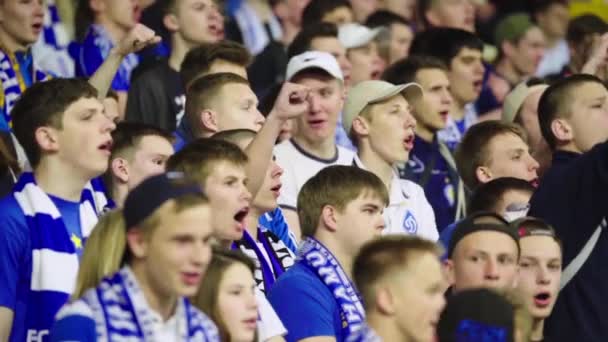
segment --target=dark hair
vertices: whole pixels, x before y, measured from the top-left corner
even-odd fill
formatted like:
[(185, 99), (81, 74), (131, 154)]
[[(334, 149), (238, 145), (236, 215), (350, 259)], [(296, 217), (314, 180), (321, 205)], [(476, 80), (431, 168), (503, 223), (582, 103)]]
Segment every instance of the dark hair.
[(510, 177), (503, 177), (494, 179), (487, 183), (479, 185), (472, 194), (469, 204), (467, 207), (468, 213), (473, 213), (482, 211), (497, 212), (497, 205), (502, 202), (503, 197), (507, 192), (514, 191), (530, 193), (530, 194), (534, 193), (535, 189), (530, 183), (522, 179)]
[(250, 54), (244, 46), (235, 42), (226, 40), (215, 43), (205, 43), (189, 51), (186, 55), (180, 67), (180, 76), (185, 89), (187, 89), (192, 82), (209, 71), (213, 63), (218, 60), (228, 61), (227, 62), (246, 67), (250, 64), (252, 58)]
[(409, 54), (426, 55), (435, 57), (439, 59), (449, 68), (451, 68), (452, 59), (456, 57), (463, 48), (467, 48), (476, 50), (483, 51), (483, 42), (474, 34), (464, 30), (452, 28), (431, 28), (416, 35), (412, 43)]
[(602, 34), (608, 31), (608, 23), (598, 16), (594, 14), (585, 14), (571, 20), (569, 23), (566, 35), (566, 39), (570, 44), (574, 44), (576, 45), (584, 41), (589, 36), (595, 34)]
[(344, 7), (351, 8), (350, 2), (346, 0), (311, 0), (308, 4), (304, 9), (302, 13), (301, 26), (303, 27), (321, 22), (323, 17), (328, 13), (332, 12), (339, 8)]
[(210, 104), (213, 99), (216, 99), (220, 91), (225, 85), (233, 83), (249, 85), (248, 80), (236, 74), (223, 72), (221, 73), (209, 74), (194, 80), (191, 85), (187, 88), (186, 94), (185, 113), (183, 120), (187, 120), (190, 124), (193, 132), (196, 136), (200, 133), (199, 114), (201, 110), (210, 108)]
[(310, 50), (312, 41), (316, 38), (329, 37), (338, 37), (338, 29), (336, 25), (332, 23), (320, 22), (312, 25), (304, 26), (296, 36), (287, 49), (287, 55), (289, 59), (295, 56)]
[(236, 145), (227, 141), (210, 138), (200, 138), (188, 144), (182, 149), (169, 158), (166, 165), (167, 171), (177, 171), (182, 172), (188, 177), (197, 181), (202, 187), (215, 166), (221, 162), (227, 162), (236, 165), (243, 166), (247, 163), (248, 159), (247, 155)]
[(576, 74), (557, 81), (553, 84), (549, 86), (541, 96), (538, 107), (538, 112), (539, 124), (542, 135), (550, 147), (553, 151), (557, 146), (557, 139), (553, 133), (551, 126), (552, 122), (557, 118), (568, 117), (571, 115), (571, 104), (575, 89), (586, 83), (598, 83), (605, 87), (604, 83), (600, 79), (595, 76), (584, 74)]
[(51, 126), (58, 129), (62, 128), (63, 115), (66, 109), (72, 104), (82, 98), (97, 98), (97, 90), (84, 79), (78, 79), (56, 78), (48, 81), (36, 83), (26, 90), (17, 101), (11, 113), (14, 134), (24, 150), (32, 167), (35, 168), (39, 164), (41, 157), (41, 150), (35, 137), (35, 133), (38, 128), (44, 126)]
[(369, 16), (367, 18), (364, 25), (370, 28), (383, 27), (389, 27), (393, 24), (402, 24), (410, 27), (410, 22), (403, 17), (391, 11), (385, 10), (377, 10)]
[[(156, 126), (135, 122), (124, 122), (124, 121), (117, 124), (116, 128), (112, 133), (112, 137), (113, 141), (111, 151), (110, 162), (119, 155), (130, 149), (134, 149), (141, 141), (144, 136), (157, 136), (166, 139), (169, 143), (173, 143), (174, 137), (172, 133)], [(109, 191), (112, 192), (113, 184), (112, 170), (110, 166), (106, 172), (103, 178), (104, 183)]]
[(416, 82), (416, 78), (417, 72), (423, 69), (440, 69), (446, 71), (448, 70), (446, 65), (442, 61), (437, 58), (431, 56), (411, 55), (406, 58), (399, 60), (391, 65), (383, 72), (382, 79), (393, 84), (404, 84), (412, 82)]
[(463, 182), (470, 190), (474, 190), (480, 183), (477, 177), (476, 172), (477, 168), (488, 164), (492, 157), (489, 153), (489, 149), (490, 143), (495, 137), (506, 134), (513, 134), (519, 136), (522, 140), (527, 141), (527, 137), (523, 129), (517, 124), (493, 120), (489, 120), (480, 122), (470, 127), (466, 132), (456, 150), (454, 158), (456, 162), (457, 168)]
[(250, 258), (240, 251), (220, 249), (221, 248), (214, 248), (212, 258), (207, 268), (205, 275), (205, 281), (204, 285), (200, 286), (198, 291), (192, 300), (194, 305), (209, 316), (217, 325), (220, 338), (221, 341), (231, 341), (228, 329), (220, 314), (218, 306), (219, 286), (224, 275), (230, 266), (237, 264), (242, 264), (253, 273), (255, 273), (255, 264)]
[(431, 25), (428, 21), (426, 17), (426, 12), (428, 12), (431, 8), (433, 4), (436, 0), (419, 0), (417, 1), (417, 5), (418, 11), (417, 16), (420, 22), (423, 24), (424, 28), (429, 28)]
[(528, 2), (529, 12), (534, 16), (540, 12), (543, 12), (548, 10), (551, 6), (555, 4), (562, 5), (567, 7), (568, 5), (568, 0), (529, 0)]
[(77, 1), (74, 19), (74, 23), (75, 35), (76, 41), (83, 42), (90, 27), (93, 23), (95, 19), (95, 14), (90, 6), (90, 0), (75, 0)]

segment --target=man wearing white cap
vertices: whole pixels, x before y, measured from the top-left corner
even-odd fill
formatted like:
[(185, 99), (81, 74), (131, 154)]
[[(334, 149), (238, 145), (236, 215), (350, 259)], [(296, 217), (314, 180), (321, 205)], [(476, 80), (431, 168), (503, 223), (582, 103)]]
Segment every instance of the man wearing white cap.
[(351, 23), (340, 26), (338, 34), (338, 38), (342, 44), (347, 50), (347, 57), (352, 65), (351, 78), (351, 85), (355, 85), (359, 82), (367, 80), (379, 79), (385, 67), (384, 61), (380, 57), (375, 39), (382, 29), (382, 28), (371, 29), (363, 25), (355, 23)]
[(277, 163), (285, 170), (281, 178), (282, 188), (278, 202), (293, 233), (299, 238), (300, 232), (298, 218), (296, 211), (296, 205), (298, 193), (305, 182), (323, 168), (332, 165), (348, 165), (352, 164), (354, 153), (335, 144), (335, 134), (338, 117), (344, 103), (344, 89), (342, 72), (335, 58), (329, 53), (317, 51), (310, 51), (292, 57), (287, 65), (286, 77), (288, 81), (308, 87), (310, 91), (308, 98), (308, 111), (302, 116), (295, 119), (296, 129), (292, 139), (283, 142), (276, 146), (274, 152)]
[(438, 236), (433, 209), (427, 200), (422, 187), (411, 181), (400, 178), (394, 166), (407, 162), (414, 144), (416, 120), (412, 115), (409, 108), (422, 99), (423, 93), (421, 86), (415, 83), (396, 85), (383, 81), (371, 80), (361, 82), (349, 90), (343, 113), (343, 126), (359, 150), (354, 162), (356, 166), (369, 170), (381, 179), (389, 191), (389, 203), (384, 212), (386, 234), (413, 234), (434, 241), (438, 240)]
[(504, 101), (502, 116), (502, 121), (516, 123), (523, 127), (527, 135), (532, 157), (538, 161), (540, 165), (538, 172), (540, 176), (551, 166), (552, 153), (546, 141), (543, 137), (540, 129), (538, 117), (538, 106), (541, 96), (548, 87), (546, 83), (540, 79), (532, 78), (516, 86), (506, 97)]

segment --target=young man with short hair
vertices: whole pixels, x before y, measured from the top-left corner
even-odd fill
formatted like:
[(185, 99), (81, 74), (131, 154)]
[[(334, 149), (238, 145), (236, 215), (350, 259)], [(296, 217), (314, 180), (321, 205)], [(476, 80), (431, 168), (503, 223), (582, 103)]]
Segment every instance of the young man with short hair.
[[(212, 218), (213, 237), (224, 248), (230, 248), (234, 241), (242, 240), (246, 227), (246, 221), (250, 210), (252, 195), (249, 191), (246, 184), (248, 180), (245, 167), (248, 162), (248, 157), (240, 148), (232, 143), (217, 139), (201, 138), (189, 144), (170, 158), (167, 164), (167, 170), (183, 172), (186, 176), (195, 180), (204, 188), (210, 202), (210, 206), (214, 214)], [(285, 328), (274, 311), (262, 311), (258, 322), (259, 336), (263, 341), (271, 337), (285, 335)], [(263, 292), (257, 290), (256, 295), (258, 301), (266, 300)]]
[(351, 23), (339, 26), (338, 37), (339, 41), (346, 49), (346, 55), (352, 66), (351, 73), (351, 85), (355, 85), (359, 82), (366, 80), (379, 79), (386, 65), (378, 53), (378, 46), (375, 40), (381, 30), (380, 28), (371, 29), (363, 25), (355, 23)]
[[(529, 202), (536, 188), (524, 180), (511, 177), (500, 177), (492, 180), (479, 186), (472, 192), (467, 208), (468, 214), (473, 214), (479, 212), (492, 212), (501, 216), (506, 220), (511, 222), (522, 217), (526, 216), (529, 210)], [(446, 249), (450, 243), (451, 237), (459, 222), (457, 222), (446, 227), (440, 234), (440, 241)], [(444, 255), (444, 258), (448, 257)]]
[(0, 242), (1, 264), (0, 281), (3, 285), (0, 294), (0, 339), (13, 341), (38, 340), (47, 335), (57, 312), (67, 301), (73, 290), (79, 263), (78, 258), (84, 246), (84, 242), (97, 221), (97, 215), (107, 206), (107, 200), (93, 179), (103, 174), (107, 169), (112, 141), (111, 132), (115, 127), (113, 121), (105, 115), (95, 89), (84, 80), (68, 79), (54, 79), (31, 86), (19, 99), (12, 111), (13, 131), (25, 151), (34, 171), (22, 174), (11, 194), (0, 201)]
[(167, 159), (174, 153), (172, 142), (173, 137), (171, 133), (154, 126), (138, 123), (123, 123), (118, 124), (112, 135), (113, 140), (108, 170), (104, 179), (110, 195), (117, 207), (122, 207), (125, 199), (130, 191), (145, 179), (151, 176), (163, 173)]
[[(433, 56), (442, 61), (448, 68), (448, 77), (450, 84), (450, 90), (453, 100), (446, 126), (439, 134), (439, 138), (453, 151), (457, 146), (466, 130), (477, 121), (478, 116), (474, 104), (481, 92), (484, 72), (484, 66), (482, 62), (482, 54), (483, 44), (481, 40), (472, 33), (458, 29), (446, 28), (433, 28), (417, 34), (410, 49), (410, 54)], [(443, 44), (436, 44), (439, 40)]]
[(471, 32), (475, 33), (475, 12), (474, 1), (470, 0), (418, 0), (419, 17), (425, 28), (438, 27), (445, 27), (465, 30)]
[(332, 23), (338, 26), (348, 23), (354, 22), (354, 14), (351, 6), (348, 0), (311, 0), (302, 13), (302, 19), (301, 24), (303, 29), (308, 26), (318, 24), (322, 22)]
[(477, 123), (468, 130), (455, 153), (455, 158), (458, 170), (465, 185), (469, 190), (473, 190), (482, 183), (486, 183), (493, 179), (503, 177), (514, 177), (528, 181), (535, 186), (539, 185), (537, 172), (539, 165), (530, 154), (530, 150), (523, 130), (519, 125), (493, 120)]
[(176, 117), (183, 109), (185, 98), (184, 89), (179, 73), (180, 67), (186, 55), (190, 50), (203, 43), (215, 43), (223, 38), (223, 18), (214, 0), (163, 0), (162, 9), (164, 27), (171, 33), (171, 54), (168, 59), (159, 61), (153, 66), (132, 80), (126, 109), (126, 116), (127, 120), (158, 126), (164, 129), (172, 130), (176, 129)]
[(353, 262), (360, 248), (367, 242), (382, 234), (384, 227), (382, 210), (388, 203), (388, 194), (385, 186), (379, 178), (372, 173), (352, 166), (335, 165), (323, 169), (306, 182), (298, 197), (298, 212), (302, 234), (305, 238), (300, 249), (300, 258), (293, 267), (281, 276), (270, 291), (269, 300), (288, 329), (287, 341), (345, 341), (349, 335), (359, 330), (364, 323), (365, 312), (353, 280)]
[(292, 232), (299, 238), (299, 222), (297, 216), (297, 197), (301, 188), (306, 181), (323, 168), (333, 165), (351, 165), (354, 157), (353, 152), (337, 145), (335, 141), (335, 133), (339, 114), (342, 109), (344, 101), (344, 89), (342, 73), (336, 59), (328, 53), (316, 51), (309, 51), (291, 58), (286, 71), (288, 81), (308, 88), (310, 92), (306, 101), (308, 107), (306, 113), (294, 119), (297, 128), (292, 138), (277, 145), (273, 150), (278, 163), (284, 170), (281, 180), (283, 185), (279, 203)]
[(436, 244), (416, 237), (392, 236), (377, 239), (363, 246), (355, 259), (353, 266), (353, 279), (362, 296), (366, 313), (366, 327), (357, 333), (356, 341), (433, 341), (438, 320), (445, 303), (444, 293), (445, 289), (445, 282), (438, 257), (442, 251)]
[(551, 314), (559, 293), (562, 270), (562, 242), (557, 236), (553, 228), (542, 220), (531, 217), (523, 217), (511, 223), (512, 227), (519, 232), (519, 242), (521, 251), (517, 289), (521, 294), (523, 302), (533, 319), (531, 341), (551, 341), (555, 335), (544, 334), (544, 322)]
[(516, 231), (511, 228), (506, 220), (497, 214), (489, 212), (479, 212), (468, 216), (458, 224), (452, 236), (447, 249), (447, 259), (445, 263), (446, 272), (453, 293), (468, 289), (483, 287), (503, 291), (512, 289), (516, 284), (520, 251), (519, 246), (519, 238)]
[[(552, 314), (546, 323), (545, 331), (551, 336), (559, 336), (565, 340), (600, 340), (608, 335), (608, 327), (600, 323), (607, 313), (604, 306), (595, 304), (608, 300), (604, 291), (608, 283), (608, 279), (596, 270), (601, 269), (608, 251), (603, 222), (606, 216), (605, 199), (603, 195), (608, 188), (606, 162), (608, 154), (608, 91), (604, 83), (597, 77), (581, 74), (568, 77), (550, 86), (541, 97), (538, 109), (541, 132), (553, 151), (552, 167), (546, 172), (540, 185), (531, 200), (530, 215), (543, 219), (554, 227), (564, 244), (564, 261), (565, 269), (563, 287)], [(594, 298), (592, 303), (586, 298)]]
[(400, 178), (394, 168), (399, 164), (407, 162), (414, 143), (416, 121), (410, 112), (409, 107), (422, 100), (423, 92), (419, 84), (411, 83), (397, 86), (384, 81), (363, 81), (356, 85), (349, 91), (345, 105), (343, 125), (358, 149), (353, 165), (368, 170), (380, 178), (388, 189), (390, 195), (389, 204), (384, 211), (386, 227), (385, 232), (391, 234), (414, 234), (433, 241), (438, 239), (434, 213), (424, 194), (424, 190), (414, 182)]
[(384, 27), (385, 31), (378, 35), (377, 39), (379, 53), (387, 66), (392, 64), (403, 58), (408, 56), (410, 46), (414, 37), (414, 32), (408, 21), (404, 18), (390, 11), (384, 10), (378, 10), (368, 17), (365, 24), (371, 28)]
[(448, 225), (464, 216), (465, 204), (464, 188), (456, 169), (454, 158), (446, 145), (438, 139), (437, 133), (445, 127), (452, 101), (452, 97), (450, 93), (450, 82), (447, 75), (447, 68), (444, 63), (434, 57), (412, 55), (406, 59), (399, 61), (388, 68), (382, 78), (394, 84), (405, 84), (413, 82), (420, 84), (424, 91), (421, 101), (412, 104), (412, 113), (416, 120), (416, 134), (413, 147), (409, 161), (404, 165), (400, 165), (400, 177), (414, 181), (424, 188), (426, 196), (433, 208), (438, 231), (440, 232)]

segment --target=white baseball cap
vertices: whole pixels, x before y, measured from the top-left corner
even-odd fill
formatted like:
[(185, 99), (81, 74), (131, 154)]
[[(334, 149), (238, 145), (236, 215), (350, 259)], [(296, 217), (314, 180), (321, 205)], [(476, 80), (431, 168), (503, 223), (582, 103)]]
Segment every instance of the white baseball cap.
[(326, 52), (316, 51), (308, 51), (292, 57), (287, 64), (286, 79), (289, 81), (297, 74), (307, 69), (321, 69), (336, 79), (343, 81), (343, 75), (339, 65), (334, 56)]
[(384, 29), (381, 27), (371, 29), (363, 25), (356, 23), (349, 23), (343, 25), (339, 27), (338, 34), (338, 38), (341, 44), (347, 49), (355, 48), (363, 46), (367, 44), (374, 39)]

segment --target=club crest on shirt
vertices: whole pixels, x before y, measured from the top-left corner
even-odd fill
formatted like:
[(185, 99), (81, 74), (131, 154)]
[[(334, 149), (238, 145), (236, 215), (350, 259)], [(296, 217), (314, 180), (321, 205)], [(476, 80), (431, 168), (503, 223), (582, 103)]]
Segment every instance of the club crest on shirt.
[(418, 229), (418, 225), (417, 221), (412, 213), (408, 210), (405, 215), (403, 221), (402, 226), (405, 231), (410, 234), (416, 234)]

